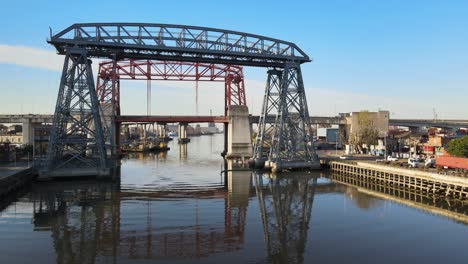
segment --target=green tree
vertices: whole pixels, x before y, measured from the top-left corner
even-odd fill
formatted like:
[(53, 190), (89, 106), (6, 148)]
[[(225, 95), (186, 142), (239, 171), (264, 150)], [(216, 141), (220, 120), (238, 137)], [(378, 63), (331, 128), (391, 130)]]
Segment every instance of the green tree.
[(448, 144), (447, 152), (451, 155), (453, 156), (460, 157), (468, 157), (468, 136), (464, 136), (464, 137), (456, 139), (451, 140)]
[(349, 142), (354, 145), (356, 151), (361, 152), (363, 151), (362, 144), (373, 145), (377, 144), (379, 133), (377, 129), (374, 124), (369, 112), (365, 110), (358, 113), (353, 114), (357, 114), (358, 128), (354, 128), (359, 131), (353, 133), (350, 137)]

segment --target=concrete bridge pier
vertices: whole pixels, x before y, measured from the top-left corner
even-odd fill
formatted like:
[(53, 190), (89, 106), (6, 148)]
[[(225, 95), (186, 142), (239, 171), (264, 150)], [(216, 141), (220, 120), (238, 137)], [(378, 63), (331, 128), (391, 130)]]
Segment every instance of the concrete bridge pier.
[(142, 124), (141, 127), (142, 132), (142, 136), (140, 136), (140, 138), (143, 137), (143, 142), (145, 147), (146, 146), (147, 140), (147, 126), (146, 124)]
[(24, 119), (23, 121), (22, 119), (22, 143), (24, 144), (28, 144), (32, 145), (34, 140), (34, 127), (40, 126), (42, 124), (40, 123), (36, 123), (30, 122), (32, 121), (28, 119)]
[(187, 136), (187, 128), (188, 124), (186, 123), (179, 123), (178, 132), (178, 140), (179, 144), (185, 144), (189, 142), (190, 142), (190, 140)]
[(227, 126), (227, 132), (225, 129), (225, 133), (227, 133), (227, 153), (226, 158), (231, 159), (239, 158), (243, 159), (252, 157), (252, 141), (251, 132), (252, 130), (251, 125), (249, 122), (249, 114), (247, 106), (231, 105), (228, 109), (228, 116), (229, 122)]
[(158, 137), (161, 139), (167, 140), (168, 136), (167, 135), (167, 125), (166, 123), (162, 123), (157, 125), (158, 131)]
[(155, 136), (159, 138), (160, 136), (161, 131), (160, 133), (160, 131), (161, 129), (159, 124), (157, 123), (155, 123)]
[(30, 122), (27, 121), (22, 123), (22, 140), (23, 144), (28, 144), (31, 142), (32, 142), (33, 135), (32, 126)]

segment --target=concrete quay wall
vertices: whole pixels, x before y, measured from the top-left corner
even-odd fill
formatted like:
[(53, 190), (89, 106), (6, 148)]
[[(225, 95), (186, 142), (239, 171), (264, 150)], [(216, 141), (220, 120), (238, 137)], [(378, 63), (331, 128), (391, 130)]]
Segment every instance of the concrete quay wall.
[(460, 177), (443, 175), (427, 172), (413, 170), (400, 168), (396, 168), (365, 162), (359, 162), (353, 163), (336, 161), (332, 161), (328, 164), (332, 172), (337, 172), (347, 174), (367, 180), (373, 181), (391, 186), (395, 186), (402, 187), (433, 195), (442, 196), (447, 196), (464, 199), (468, 199), (468, 179)]

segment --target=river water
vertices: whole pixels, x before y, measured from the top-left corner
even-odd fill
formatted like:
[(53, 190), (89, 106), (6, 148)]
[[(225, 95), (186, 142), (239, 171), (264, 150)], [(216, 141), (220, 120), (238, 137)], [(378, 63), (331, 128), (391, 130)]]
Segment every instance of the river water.
[(184, 150), (175, 142), (170, 143), (171, 150), (166, 154), (130, 155), (122, 159), (120, 181), (114, 182), (92, 180), (56, 181), (35, 184), (21, 193), (0, 202), (0, 263), (313, 263), (468, 263), (468, 203), (456, 200), (437, 199), (356, 180), (348, 177), (322, 172), (272, 175), (252, 172), (223, 162), (220, 155), (223, 145), (223, 135), (194, 137)]

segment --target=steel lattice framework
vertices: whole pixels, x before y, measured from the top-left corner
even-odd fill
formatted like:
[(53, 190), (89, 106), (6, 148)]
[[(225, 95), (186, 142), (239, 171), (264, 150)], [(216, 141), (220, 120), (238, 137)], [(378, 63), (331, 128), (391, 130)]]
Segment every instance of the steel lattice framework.
[[(57, 170), (64, 168), (86, 167), (101, 170), (105, 169), (106, 165), (106, 157), (104, 141), (104, 134), (102, 127), (98, 101), (95, 90), (94, 81), (92, 77), (91, 62), (86, 55), (86, 51), (80, 50), (69, 50), (65, 59), (59, 92), (57, 100), (53, 123), (45, 167), (46, 171)], [(99, 174), (95, 170), (92, 174)]]
[[(269, 70), (262, 111), (259, 123), (259, 130), (254, 149), (254, 153), (251, 164), (260, 168), (265, 167), (270, 168), (275, 171), (281, 171), (285, 169), (310, 168), (318, 168), (319, 164), (313, 148), (313, 138), (305, 92), (300, 65), (296, 63), (287, 63), (283, 69), (279, 70)], [(275, 122), (271, 125), (268, 120), (275, 114)]]
[[(125, 75), (135, 78), (150, 79), (154, 77), (178, 80), (191, 77), (201, 81), (209, 71), (212, 79), (215, 71), (225, 74), (226, 106), (233, 104), (245, 105), (245, 97), (243, 77), (239, 72), (237, 65), (268, 67), (274, 71), (280, 69), (281, 74), (270, 73), (264, 100), (267, 105), (262, 111), (263, 122), (262, 135), (256, 145), (265, 146), (270, 151), (257, 151), (260, 158), (265, 159), (264, 153), (268, 153), (268, 164), (276, 170), (309, 167), (315, 162), (314, 157), (309, 119), (300, 65), (310, 61), (309, 57), (293, 43), (257, 35), (233, 31), (202, 27), (160, 24), (128, 23), (88, 23), (75, 24), (52, 36), (48, 42), (56, 47), (59, 54), (65, 55), (65, 63), (60, 86), (44, 175), (66, 165), (77, 164), (76, 169), (100, 170), (104, 167), (107, 155), (116, 152), (115, 136), (119, 133), (115, 130), (115, 121), (120, 112), (120, 77)], [(101, 58), (113, 60), (99, 71), (98, 97), (95, 93), (90, 58)], [(271, 138), (270, 143), (264, 141), (270, 132), (266, 132), (265, 123), (270, 112), (276, 111), (276, 121), (271, 130)], [(119, 65), (119, 61), (128, 61), (128, 65)], [(155, 61), (164, 61), (158, 65)], [(169, 73), (172, 77), (163, 76)], [(232, 66), (217, 66), (219, 64)]]
[(66, 54), (66, 50), (70, 47), (79, 46), (85, 48), (91, 57), (109, 58), (111, 54), (118, 53), (119, 59), (126, 58), (198, 62), (269, 67), (283, 67), (285, 63), (293, 61), (301, 63), (310, 61), (309, 57), (298, 47), (293, 43), (263, 36), (233, 31), (212, 28), (178, 25), (136, 23), (87, 23), (83, 24), (74, 24), (53, 36), (49, 42), (55, 46), (59, 54)]
[[(278, 171), (289, 168), (301, 168), (314, 167), (319, 163), (313, 149), (313, 139), (312, 132), (303, 82), (301, 70), (298, 64), (287, 64), (282, 73), (277, 111), (275, 123), (273, 129), (270, 152), (268, 158), (269, 165), (273, 170)], [(261, 116), (266, 116), (263, 112)]]
[(282, 70), (272, 69), (267, 72), (268, 74), (262, 108), (262, 113), (260, 117), (258, 128), (258, 132), (254, 146), (253, 159), (255, 162), (255, 167), (263, 167), (269, 155), (272, 144), (272, 139), (275, 126), (270, 123), (268, 119), (275, 119), (280, 103), (281, 82), (282, 76)]

